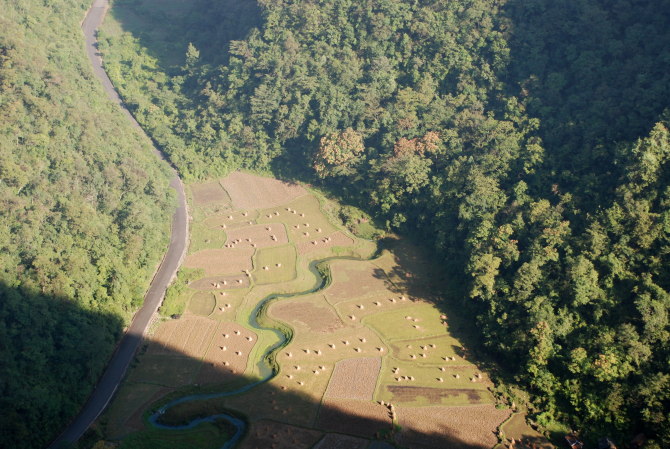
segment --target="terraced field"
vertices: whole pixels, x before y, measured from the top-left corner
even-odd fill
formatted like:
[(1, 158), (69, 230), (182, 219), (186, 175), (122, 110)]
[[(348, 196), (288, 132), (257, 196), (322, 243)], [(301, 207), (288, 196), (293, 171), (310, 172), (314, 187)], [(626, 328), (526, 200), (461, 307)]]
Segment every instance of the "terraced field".
[[(152, 337), (103, 420), (108, 439), (119, 440), (122, 448), (133, 442), (164, 438), (175, 430), (155, 429), (142, 419), (160, 397), (209, 392), (214, 394), (168, 406), (158, 418), (161, 422), (183, 424), (202, 417), (229, 411), (246, 418), (245, 436), (236, 447), (315, 448), (358, 447), (449, 447), (490, 448), (499, 443), (495, 432), (512, 411), (495, 408), (489, 377), (467, 357), (467, 351), (450, 333), (449, 319), (432, 295), (430, 266), (410, 245), (403, 243), (375, 255), (376, 244), (353, 236), (330, 220), (324, 211), (324, 199), (300, 186), (236, 172), (225, 179), (190, 186), (193, 221), (191, 247), (185, 266), (201, 269), (202, 276), (192, 281), (178, 299), (186, 306), (178, 319), (161, 319), (155, 324)], [(329, 281), (324, 287), (315, 262), (326, 260)], [(261, 383), (234, 395), (216, 394), (257, 382)], [(212, 433), (213, 423), (204, 423), (189, 430), (199, 437), (198, 427)], [(182, 429), (179, 438), (186, 438), (189, 433)], [(222, 428), (220, 438), (230, 429)]]

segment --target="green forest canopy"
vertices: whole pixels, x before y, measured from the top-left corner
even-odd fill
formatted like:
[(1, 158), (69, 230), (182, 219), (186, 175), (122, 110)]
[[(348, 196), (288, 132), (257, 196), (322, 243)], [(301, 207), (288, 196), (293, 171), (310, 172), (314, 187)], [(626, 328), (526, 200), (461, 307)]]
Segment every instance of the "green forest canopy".
[[(670, 117), (666, 112), (670, 83), (670, 0), (601, 0), (392, 0), (194, 1), (191, 8), (155, 9), (154, 0), (115, 0), (119, 18), (129, 33), (110, 33), (101, 46), (111, 76), (139, 120), (188, 179), (205, 179), (242, 167), (319, 182), (350, 202), (359, 202), (394, 230), (417, 229), (463, 286), (459, 296), (475, 312), (486, 347), (534, 397), (534, 419), (543, 426), (560, 419), (595, 436), (606, 433), (624, 439), (641, 430), (662, 446), (670, 445), (669, 203), (668, 170)], [(103, 94), (85, 60), (79, 28), (88, 0), (0, 1), (0, 236), (0, 398), (2, 443), (15, 447), (37, 447), (52, 439), (85, 398), (130, 311), (137, 307), (166, 242), (170, 199), (166, 170)], [(92, 335), (90, 348), (70, 349), (82, 332)]]
[(168, 187), (169, 171), (166, 163), (158, 163), (147, 142), (129, 124), (116, 105), (109, 101), (93, 74), (83, 48), (83, 38), (79, 26), (90, 0), (0, 0), (0, 448), (34, 448), (46, 446), (79, 410), (102, 371), (129, 317), (141, 304), (150, 279), (168, 244), (173, 194)]
[[(669, 116), (666, 111), (670, 91), (670, 0), (497, 0), (417, 1), (387, 0), (199, 1), (189, 10), (162, 9), (153, 21), (147, 13), (154, 3), (147, 0), (117, 0), (114, 13), (127, 32), (110, 31), (102, 46), (108, 68), (134, 112), (189, 180), (220, 176), (239, 167), (319, 182), (349, 201), (364, 205), (389, 227), (400, 231), (417, 229), (463, 286), (459, 294), (475, 313), (486, 347), (534, 397), (534, 420), (543, 426), (560, 419), (593, 436), (612, 434), (624, 441), (641, 430), (664, 446), (670, 445), (670, 272)], [(165, 34), (164, 23), (170, 23), (173, 33)]]

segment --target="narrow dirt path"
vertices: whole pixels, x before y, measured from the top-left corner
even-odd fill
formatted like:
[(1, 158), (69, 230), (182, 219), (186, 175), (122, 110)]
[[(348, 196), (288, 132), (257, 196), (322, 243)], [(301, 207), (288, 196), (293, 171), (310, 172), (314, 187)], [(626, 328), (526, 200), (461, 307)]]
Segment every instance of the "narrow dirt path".
[[(53, 443), (48, 447), (54, 449), (66, 444), (76, 442), (107, 406), (118, 387), (137, 349), (141, 343), (152, 317), (162, 302), (165, 292), (180, 265), (186, 251), (188, 235), (188, 216), (183, 185), (176, 171), (174, 171), (170, 186), (176, 190), (178, 198), (178, 206), (172, 218), (172, 230), (170, 244), (162, 262), (154, 277), (146, 294), (142, 308), (136, 313), (130, 326), (110, 359), (107, 367), (98, 384), (79, 414)], [(95, 76), (99, 79), (110, 99), (119, 105), (133, 125), (141, 130), (140, 126), (124, 105), (103, 68), (102, 60), (97, 50), (96, 31), (104, 19), (110, 0), (95, 0), (82, 23), (82, 29), (85, 36), (86, 51), (91, 62)], [(166, 160), (164, 155), (154, 147), (154, 152), (161, 160)]]

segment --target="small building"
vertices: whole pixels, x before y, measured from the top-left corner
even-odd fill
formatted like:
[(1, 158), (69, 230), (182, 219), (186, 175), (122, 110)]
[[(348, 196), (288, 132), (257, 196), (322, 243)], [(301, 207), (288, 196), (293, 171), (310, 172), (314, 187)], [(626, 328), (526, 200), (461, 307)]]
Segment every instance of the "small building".
[(577, 438), (574, 434), (570, 434), (565, 436), (565, 438), (568, 444), (571, 449), (583, 449), (584, 447), (584, 443)]

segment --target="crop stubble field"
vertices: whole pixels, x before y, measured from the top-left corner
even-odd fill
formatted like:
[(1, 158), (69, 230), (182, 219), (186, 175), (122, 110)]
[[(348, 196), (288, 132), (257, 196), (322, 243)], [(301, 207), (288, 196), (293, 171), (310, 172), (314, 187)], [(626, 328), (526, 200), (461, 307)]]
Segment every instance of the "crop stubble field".
[[(195, 235), (185, 266), (204, 269), (205, 275), (187, 286), (187, 306), (180, 319), (168, 319), (159, 325), (105, 417), (115, 439), (139, 430), (139, 416), (158, 395), (195, 386), (220, 389), (243, 378), (258, 379), (257, 363), (266, 346), (274, 340), (269, 332), (251, 330), (247, 317), (258, 303), (272, 293), (296, 293), (312, 289), (316, 280), (307, 267), (313, 261), (335, 256), (353, 256), (362, 260), (338, 259), (329, 262), (332, 283), (322, 291), (274, 300), (267, 309), (267, 316), (292, 328), (294, 338), (275, 355), (279, 373), (269, 381), (240, 395), (212, 400), (202, 407), (233, 410), (245, 414), (251, 426), (240, 447), (320, 447), (365, 447), (371, 439), (394, 441), (408, 447), (450, 447), (491, 448), (497, 443), (495, 432), (511, 411), (494, 407), (488, 377), (466, 357), (461, 344), (449, 332), (448, 320), (430, 295), (429, 282), (420, 268), (428, 265), (406, 243), (400, 246), (403, 255), (386, 250), (375, 260), (365, 260), (375, 251), (374, 243), (356, 238), (328, 220), (317, 197), (303, 187), (236, 171), (223, 180), (190, 185), (194, 233), (203, 232), (208, 238)], [(197, 414), (199, 404), (189, 404), (174, 413)]]

